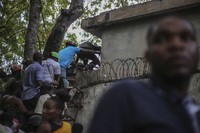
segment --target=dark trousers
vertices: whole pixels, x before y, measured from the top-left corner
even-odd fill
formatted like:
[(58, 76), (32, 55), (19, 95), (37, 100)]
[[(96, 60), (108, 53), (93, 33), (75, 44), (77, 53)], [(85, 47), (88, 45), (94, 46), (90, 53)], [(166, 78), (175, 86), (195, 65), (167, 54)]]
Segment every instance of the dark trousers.
[(23, 102), (26, 107), (28, 110), (29, 111), (34, 111), (37, 104), (38, 100), (40, 96), (40, 94), (37, 94), (37, 95), (32, 98), (33, 99), (24, 100)]

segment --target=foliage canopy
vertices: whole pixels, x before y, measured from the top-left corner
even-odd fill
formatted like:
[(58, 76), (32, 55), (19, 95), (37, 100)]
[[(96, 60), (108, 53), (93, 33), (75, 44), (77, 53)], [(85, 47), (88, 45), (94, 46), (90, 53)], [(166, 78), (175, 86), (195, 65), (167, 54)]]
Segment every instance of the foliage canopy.
[[(22, 61), (23, 57), (25, 39), (25, 35), (27, 28), (29, 16), (29, 0), (1, 0), (0, 3), (0, 66), (5, 67), (13, 63), (19, 63)], [(82, 16), (76, 21), (71, 25), (69, 29), (65, 35), (65, 39), (74, 41), (78, 43), (89, 40), (95, 43), (100, 44), (100, 39), (88, 33), (81, 30), (80, 29), (81, 20), (85, 18), (92, 17), (102, 12), (109, 10), (127, 6), (130, 5), (148, 1), (149, 0), (84, 0), (84, 12)], [(37, 37), (36, 51), (42, 52), (50, 33), (52, 28), (55, 23), (56, 19), (59, 15), (61, 9), (67, 9), (70, 5), (70, 0), (42, 0), (42, 11), (40, 23), (39, 30)]]

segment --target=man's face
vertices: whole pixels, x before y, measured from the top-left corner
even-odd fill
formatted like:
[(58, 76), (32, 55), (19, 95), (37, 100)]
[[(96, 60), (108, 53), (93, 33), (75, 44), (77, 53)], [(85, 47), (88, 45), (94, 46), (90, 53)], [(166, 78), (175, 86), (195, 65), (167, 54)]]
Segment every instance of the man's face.
[(196, 37), (194, 32), (191, 26), (187, 21), (176, 18), (170, 17), (172, 18), (167, 18), (162, 20), (158, 25), (154, 27), (150, 41), (148, 52), (149, 60), (152, 66), (153, 71), (161, 76), (169, 79), (173, 79), (177, 77), (190, 77), (191, 75), (194, 71), (197, 65), (197, 55), (198, 57), (197, 46)]

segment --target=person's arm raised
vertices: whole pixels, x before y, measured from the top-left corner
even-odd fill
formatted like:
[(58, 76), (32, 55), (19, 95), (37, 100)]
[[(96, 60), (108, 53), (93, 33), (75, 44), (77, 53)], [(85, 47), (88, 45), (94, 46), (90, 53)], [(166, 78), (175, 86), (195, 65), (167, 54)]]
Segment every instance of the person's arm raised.
[(91, 53), (102, 54), (100, 53), (102, 52), (93, 50), (82, 48), (80, 48), (80, 52), (87, 52)]

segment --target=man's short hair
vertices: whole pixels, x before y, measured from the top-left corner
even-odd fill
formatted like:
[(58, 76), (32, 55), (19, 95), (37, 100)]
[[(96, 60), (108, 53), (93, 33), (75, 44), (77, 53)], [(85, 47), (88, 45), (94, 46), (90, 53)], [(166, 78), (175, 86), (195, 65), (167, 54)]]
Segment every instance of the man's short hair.
[(153, 35), (155, 27), (161, 22), (161, 20), (168, 18), (173, 18), (185, 21), (186, 22), (191, 26), (193, 33), (194, 31), (195, 37), (196, 35), (196, 31), (194, 26), (192, 22), (188, 19), (182, 16), (178, 16), (173, 15), (169, 16), (165, 16), (161, 18), (156, 22), (150, 25), (149, 29), (148, 30), (146, 36), (148, 46), (151, 42), (151, 39)]
[(33, 61), (38, 61), (42, 60), (43, 56), (40, 52), (35, 52), (33, 55)]
[(69, 46), (77, 47), (77, 44), (71, 41), (68, 41), (65, 43), (66, 47)]

